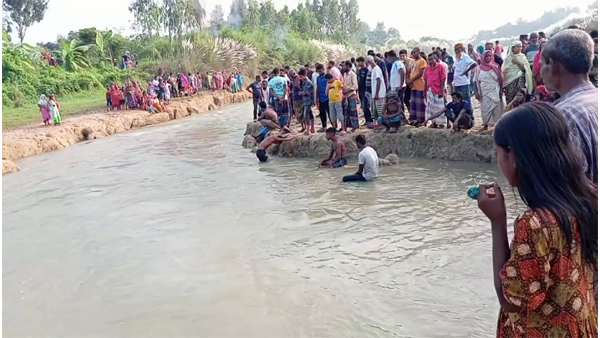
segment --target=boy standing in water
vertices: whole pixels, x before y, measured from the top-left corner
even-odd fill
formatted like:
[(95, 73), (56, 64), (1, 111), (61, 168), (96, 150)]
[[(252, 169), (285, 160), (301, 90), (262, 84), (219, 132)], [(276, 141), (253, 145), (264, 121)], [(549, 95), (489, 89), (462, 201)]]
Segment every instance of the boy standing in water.
[(343, 141), (337, 139), (336, 134), (336, 128), (332, 127), (326, 130), (326, 139), (332, 142), (330, 152), (328, 156), (319, 162), (319, 166), (322, 167), (339, 168), (345, 166), (347, 163), (347, 150)]
[(303, 105), (303, 109), (305, 130), (305, 135), (315, 133), (314, 124), (314, 116), (312, 112), (312, 106), (314, 102), (314, 87), (311, 81), (307, 77), (307, 73), (306, 69), (300, 69), (298, 73), (301, 83), (301, 92), (299, 93), (302, 97)]

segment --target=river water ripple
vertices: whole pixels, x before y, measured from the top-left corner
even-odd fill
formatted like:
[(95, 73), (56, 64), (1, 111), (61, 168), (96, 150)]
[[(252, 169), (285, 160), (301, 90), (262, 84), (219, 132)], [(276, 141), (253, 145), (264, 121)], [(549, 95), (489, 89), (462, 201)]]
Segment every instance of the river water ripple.
[(366, 184), (341, 184), (341, 176), (356, 169), (356, 160), (347, 169), (327, 170), (316, 168), (316, 160), (274, 158), (266, 164), (259, 164), (254, 155), (240, 145), (251, 106), (246, 103), (198, 116), (130, 132), (19, 161), (22, 171), (3, 177), (3, 332), (5, 336), (132, 337), (493, 337), (498, 307), (492, 286), (490, 226), (473, 201), (466, 199), (465, 189), (471, 184), (496, 180), (499, 175), (495, 166), (403, 158), (400, 166), (383, 168), (380, 180)]

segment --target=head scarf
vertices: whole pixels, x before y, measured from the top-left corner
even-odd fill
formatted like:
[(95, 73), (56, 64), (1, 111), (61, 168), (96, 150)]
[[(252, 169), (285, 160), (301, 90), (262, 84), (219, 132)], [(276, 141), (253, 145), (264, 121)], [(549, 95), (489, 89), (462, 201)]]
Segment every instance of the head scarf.
[(539, 50), (537, 54), (536, 54), (534, 58), (533, 69), (533, 74), (537, 74), (540, 71), (541, 67), (540, 60), (543, 47), (547, 41), (546, 39), (541, 39), (540, 43), (539, 44)]
[[(492, 70), (497, 74), (499, 83), (500, 83), (501, 87), (503, 83), (503, 78), (502, 73), (499, 66), (495, 63), (494, 58), (494, 53), (488, 50), (483, 53), (481, 60), (480, 67), (481, 70), (486, 71)], [(486, 62), (486, 56), (490, 54), (492, 58), (490, 62)]]
[(42, 93), (38, 102), (38, 104), (43, 106), (47, 106), (47, 103), (46, 96), (43, 94)]
[(480, 45), (477, 47), (477, 51), (479, 54), (483, 54), (485, 50), (484, 46)]
[(511, 47), (508, 52), (507, 56), (504, 61), (502, 66), (502, 70), (504, 74), (504, 86), (508, 85), (519, 78), (523, 75), (523, 71), (517, 65), (512, 62), (513, 59), (517, 59), (523, 66), (524, 64), (527, 93), (532, 93), (533, 89), (533, 76), (532, 71), (526, 56), (522, 53), (517, 54), (513, 54), (512, 47), (518, 46), (522, 46), (521, 41), (516, 40), (511, 43)]

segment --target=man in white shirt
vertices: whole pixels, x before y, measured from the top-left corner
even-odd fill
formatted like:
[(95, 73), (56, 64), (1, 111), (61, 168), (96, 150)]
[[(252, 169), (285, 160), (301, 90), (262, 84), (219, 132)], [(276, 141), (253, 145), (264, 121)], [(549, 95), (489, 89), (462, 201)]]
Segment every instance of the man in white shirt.
[(477, 63), (468, 55), (465, 52), (464, 43), (457, 43), (454, 47), (455, 51), (454, 74), (454, 78), (453, 83), (454, 87), (454, 91), (459, 92), (462, 94), (463, 99), (470, 103), (471, 103), (470, 79), (468, 75), (470, 71), (477, 67)]
[(379, 161), (378, 156), (376, 152), (373, 148), (366, 146), (366, 139), (364, 135), (360, 134), (355, 139), (358, 149), (361, 150), (358, 156), (358, 160), (359, 166), (358, 170), (355, 174), (347, 175), (343, 177), (343, 182), (364, 181), (370, 181), (378, 177), (379, 173)]
[(369, 55), (365, 61), (371, 71), (371, 113), (374, 121), (373, 125), (377, 124), (378, 117), (382, 115), (383, 108), (385, 104), (386, 90), (386, 85), (382, 70), (375, 62), (373, 56)]
[[(404, 98), (404, 94), (406, 73), (406, 69), (404, 64), (398, 57), (395, 51), (392, 50), (388, 52), (388, 56), (393, 62), (390, 74), (390, 86), (391, 90), (396, 91), (398, 96), (398, 102), (403, 102)], [(403, 105), (400, 106), (404, 109)]]

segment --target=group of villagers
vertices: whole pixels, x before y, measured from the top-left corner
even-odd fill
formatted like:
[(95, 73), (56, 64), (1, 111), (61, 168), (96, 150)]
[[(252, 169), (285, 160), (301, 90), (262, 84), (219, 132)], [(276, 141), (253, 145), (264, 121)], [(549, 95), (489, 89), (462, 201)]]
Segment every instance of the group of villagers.
[[(486, 44), (482, 52), (474, 54), (471, 46), (455, 45), (456, 61), (453, 66), (452, 101), (463, 114), (473, 94), (482, 104), (482, 113), (488, 126), (494, 126), (492, 138), (500, 171), (505, 179), (502, 183), (479, 184), (473, 197), (477, 202), (477, 206), (489, 220), (494, 289), (500, 312), (497, 322), (496, 338), (525, 337), (598, 337), (598, 101), (597, 78), (597, 37), (577, 29), (566, 29), (549, 38), (547, 42), (537, 40), (539, 33), (529, 35), (528, 41), (514, 41), (504, 59), (501, 45)], [(410, 89), (410, 120), (419, 120), (422, 108), (414, 115), (417, 105), (428, 107), (435, 95), (443, 102), (444, 83), (437, 80), (445, 77), (433, 53), (427, 55), (428, 63), (415, 73), (415, 63), (422, 57), (413, 51), (412, 62), (408, 61), (406, 87)], [(340, 131), (331, 126), (325, 133), (332, 146), (329, 156), (319, 162), (322, 167), (337, 168), (345, 165), (346, 144), (335, 136)], [(359, 151), (358, 173), (344, 177), (343, 181), (369, 181), (365, 175), (367, 159), (364, 135), (355, 137)], [(518, 190), (519, 203), (525, 210), (512, 221), (501, 185)], [(267, 136), (259, 145), (256, 154), (261, 162), (267, 161), (266, 150), (268, 146), (292, 140), (293, 134)], [(320, 111), (327, 100), (337, 102), (337, 94), (319, 96), (338, 89), (331, 72), (325, 75), (327, 86), (325, 92), (317, 92), (315, 96)], [(377, 69), (378, 59), (368, 56), (366, 62), (371, 81), (376, 78), (380, 90), (383, 83)], [(384, 117), (381, 121), (384, 126), (390, 122), (385, 112), (391, 103), (399, 105), (398, 95), (387, 91), (381, 111)], [(279, 107), (266, 108), (262, 114), (269, 123), (288, 107)], [(268, 82), (269, 93), (276, 96), (276, 102), (285, 102), (285, 93), (270, 83), (275, 77)], [(384, 99), (383, 91), (368, 92), (373, 100)], [(424, 86), (410, 86), (419, 78), (424, 78)], [(306, 70), (299, 70), (304, 89)], [(366, 109), (380, 109), (375, 105), (362, 105), (366, 115)], [(511, 112), (504, 113), (503, 95)], [(438, 92), (433, 92), (432, 83), (439, 85)], [(279, 125), (283, 129), (287, 120), (282, 118)], [(472, 82), (469, 72), (474, 72)], [(287, 78), (281, 72), (278, 77)], [(337, 109), (330, 104), (329, 110)]]
[[(324, 132), (329, 124), (341, 133), (354, 132), (359, 129), (359, 105), (363, 114), (365, 127), (394, 132), (403, 124), (417, 127), (446, 128), (456, 131), (465, 131), (473, 128), (475, 123), (472, 98), (476, 98), (481, 105), (482, 130), (492, 129), (503, 114), (529, 101), (553, 102), (560, 97), (546, 88), (540, 75), (540, 55), (547, 40), (543, 32), (534, 32), (513, 42), (506, 53), (499, 41), (483, 43), (476, 48), (471, 44), (456, 43), (453, 56), (440, 47), (434, 48), (428, 55), (416, 47), (409, 53), (405, 50), (387, 52), (382, 55), (371, 50), (366, 57), (353, 58), (340, 64), (330, 60), (326, 69), (322, 64), (306, 65), (298, 71), (286, 67), (263, 73), (246, 89), (253, 93), (254, 101), (253, 118), (273, 127), (260, 129), (259, 139), (275, 126), (285, 131), (289, 131), (292, 115), (301, 126), (300, 132), (310, 134), (315, 132), (312, 106), (318, 109), (322, 127), (318, 132)], [(259, 117), (260, 102), (275, 111), (277, 118), (272, 124)], [(597, 55), (589, 79), (597, 86)], [(597, 36), (593, 38), (597, 54)]]

